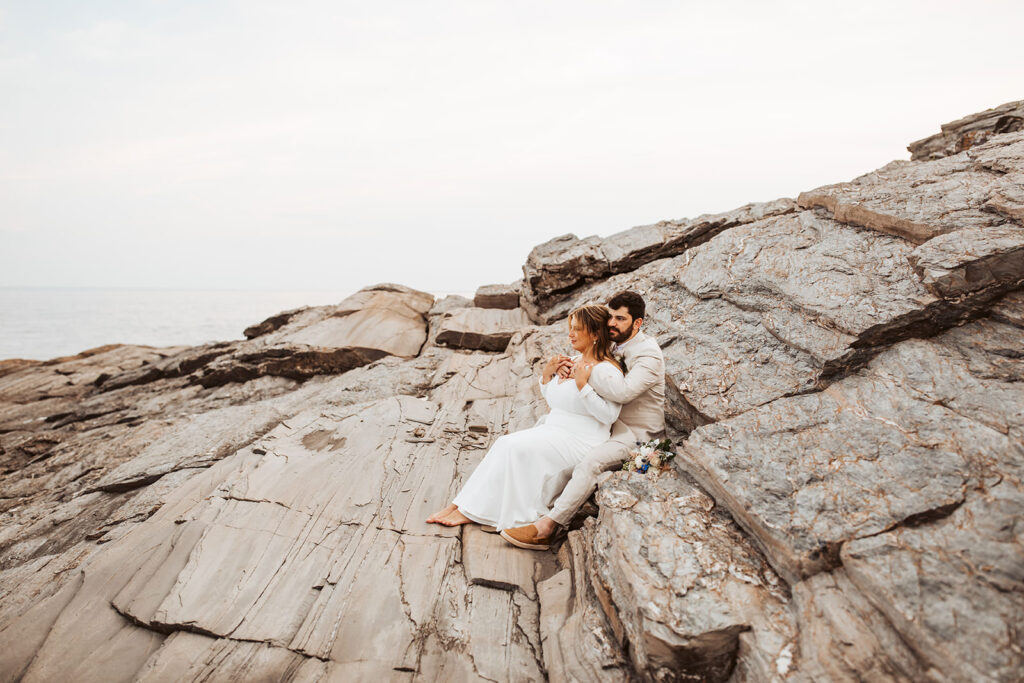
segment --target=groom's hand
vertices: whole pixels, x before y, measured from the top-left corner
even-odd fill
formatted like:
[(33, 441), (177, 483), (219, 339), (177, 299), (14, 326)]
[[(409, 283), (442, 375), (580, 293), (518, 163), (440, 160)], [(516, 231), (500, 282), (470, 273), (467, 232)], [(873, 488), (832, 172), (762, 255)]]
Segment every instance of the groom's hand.
[(547, 383), (552, 376), (556, 374), (563, 378), (569, 376), (562, 373), (569, 371), (564, 369), (566, 364), (572, 365), (572, 361), (569, 357), (562, 355), (556, 355), (547, 362), (543, 371), (543, 383)]

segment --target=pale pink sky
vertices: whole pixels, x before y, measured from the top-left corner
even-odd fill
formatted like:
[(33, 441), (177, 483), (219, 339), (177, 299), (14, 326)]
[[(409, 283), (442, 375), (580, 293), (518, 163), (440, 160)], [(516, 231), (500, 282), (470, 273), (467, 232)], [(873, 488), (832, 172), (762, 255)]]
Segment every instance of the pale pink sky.
[(507, 2), (142, 2), (0, 3), (0, 286), (172, 287), (348, 290), (385, 280), (430, 290), (470, 290), (483, 283), (513, 281), (532, 246), (564, 232), (605, 235), (640, 224), (725, 210), (848, 179), (907, 155), (905, 144), (938, 131), (938, 124), (1024, 96), (1024, 3), (1016, 2)]

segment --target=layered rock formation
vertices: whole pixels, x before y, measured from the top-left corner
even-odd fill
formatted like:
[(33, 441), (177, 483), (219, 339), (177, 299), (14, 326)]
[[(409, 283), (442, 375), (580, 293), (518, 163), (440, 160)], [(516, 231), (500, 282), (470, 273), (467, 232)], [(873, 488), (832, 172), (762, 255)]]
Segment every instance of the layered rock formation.
[[(910, 161), (893, 163), (858, 179), (722, 214), (641, 226), (603, 239), (562, 236), (533, 249), (519, 284), (482, 287), (474, 300), (434, 297), (395, 285), (371, 286), (337, 305), (286, 311), (246, 330), (247, 340), (186, 348), (106, 347), (46, 362), (0, 361), (0, 680), (303, 680), (1011, 681), (1024, 669), (1024, 535), (1020, 522), (1024, 507), (1024, 136), (1013, 124), (1019, 102), (949, 124)], [(497, 435), (532, 425), (545, 410), (534, 380), (546, 356), (564, 350), (564, 318), (571, 308), (629, 287), (648, 300), (647, 326), (667, 355), (670, 436), (679, 444), (675, 469), (658, 474), (609, 473), (597, 491), (595, 516), (580, 518), (557, 551), (529, 554), (475, 528), (447, 529), (422, 520), (450, 499)]]
[(1000, 106), (967, 116), (961, 119), (942, 125), (939, 133), (907, 145), (913, 160), (927, 160), (950, 156), (986, 141), (994, 135), (1024, 130), (1024, 101), (1014, 101)]

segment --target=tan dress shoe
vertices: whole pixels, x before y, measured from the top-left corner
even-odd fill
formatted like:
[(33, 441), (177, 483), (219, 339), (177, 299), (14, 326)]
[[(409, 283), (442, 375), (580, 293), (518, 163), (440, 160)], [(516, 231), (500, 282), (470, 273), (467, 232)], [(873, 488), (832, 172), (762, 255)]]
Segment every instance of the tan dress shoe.
[(539, 537), (536, 526), (533, 523), (522, 527), (508, 528), (502, 530), (500, 534), (505, 540), (517, 547), (532, 550), (547, 550), (550, 546), (550, 537)]

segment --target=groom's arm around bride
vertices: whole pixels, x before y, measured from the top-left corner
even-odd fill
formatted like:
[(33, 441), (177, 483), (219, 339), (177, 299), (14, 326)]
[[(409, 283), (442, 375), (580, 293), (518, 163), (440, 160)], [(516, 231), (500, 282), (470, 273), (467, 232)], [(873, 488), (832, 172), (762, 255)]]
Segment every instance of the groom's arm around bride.
[(571, 479), (555, 503), (548, 516), (556, 523), (566, 527), (596, 488), (597, 476), (603, 471), (617, 467), (627, 458), (636, 441), (646, 442), (662, 435), (664, 431), (664, 357), (655, 340), (639, 332), (625, 344), (624, 354), (627, 371), (625, 377), (609, 373), (605, 376), (591, 378), (588, 386), (604, 398), (623, 405), (619, 418), (613, 427), (610, 440), (594, 449), (575, 468)]
[(609, 325), (624, 362), (626, 374), (610, 373), (586, 378), (590, 381), (581, 388), (581, 394), (593, 391), (603, 398), (622, 405), (618, 421), (614, 423), (609, 441), (593, 449), (574, 469), (570, 480), (546, 516), (531, 525), (503, 531), (502, 536), (519, 547), (530, 548), (536, 543), (545, 547), (556, 525), (567, 526), (580, 508), (595, 490), (598, 476), (603, 471), (618, 467), (628, 456), (636, 441), (646, 442), (664, 435), (665, 366), (663, 354), (655, 339), (646, 336), (641, 330), (646, 305), (636, 292), (621, 292), (607, 303), (613, 315)]

